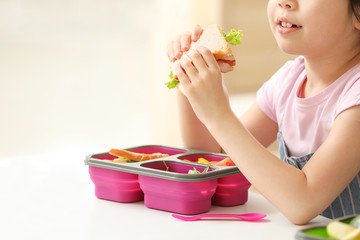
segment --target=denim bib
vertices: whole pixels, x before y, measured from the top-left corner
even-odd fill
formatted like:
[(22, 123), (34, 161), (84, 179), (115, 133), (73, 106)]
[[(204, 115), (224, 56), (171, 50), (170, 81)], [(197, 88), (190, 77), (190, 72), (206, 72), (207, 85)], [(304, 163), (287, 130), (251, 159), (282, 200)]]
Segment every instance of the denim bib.
[[(321, 215), (325, 217), (333, 219), (350, 215), (360, 214), (360, 186), (359, 188), (360, 180), (360, 171), (355, 178), (351, 182), (333, 202), (323, 211)], [(283, 118), (280, 123), (279, 130), (277, 136), (277, 141), (280, 157), (283, 161), (301, 170), (310, 159), (314, 153), (311, 153), (301, 157), (297, 157), (289, 156), (287, 148), (283, 137), (282, 130)]]

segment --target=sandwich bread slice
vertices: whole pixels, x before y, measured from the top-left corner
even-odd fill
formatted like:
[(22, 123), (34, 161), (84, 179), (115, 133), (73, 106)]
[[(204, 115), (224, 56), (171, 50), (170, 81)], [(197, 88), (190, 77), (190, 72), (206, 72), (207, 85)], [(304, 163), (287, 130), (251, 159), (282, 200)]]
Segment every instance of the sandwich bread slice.
[(229, 44), (226, 40), (222, 31), (219, 25), (216, 24), (212, 24), (205, 28), (198, 41), (192, 43), (191, 48), (196, 48), (199, 46), (204, 46), (206, 47), (212, 52), (216, 59), (219, 59), (223, 58), (232, 54), (232, 50)]

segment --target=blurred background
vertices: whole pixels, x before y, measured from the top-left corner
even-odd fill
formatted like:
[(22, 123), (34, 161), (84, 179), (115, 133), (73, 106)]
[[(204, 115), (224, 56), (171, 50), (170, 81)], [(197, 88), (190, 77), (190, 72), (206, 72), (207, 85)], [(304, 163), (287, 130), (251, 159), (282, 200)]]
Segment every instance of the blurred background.
[(168, 78), (169, 66), (166, 51), (166, 44), (178, 34), (193, 28), (194, 24), (205, 26), (212, 23), (219, 23), (226, 32), (233, 28), (243, 30), (244, 36), (242, 44), (233, 48), (237, 61), (236, 70), (223, 76), (229, 89), (231, 103), (236, 113), (240, 115), (251, 103), (255, 97), (255, 91), (287, 60), (293, 58), (281, 52), (273, 39), (267, 23), (266, 10), (267, 1), (238, 0), (42, 0), (0, 0), (0, 157), (79, 151), (89, 154), (107, 151), (112, 147), (123, 148), (146, 144), (160, 144), (178, 147), (182, 146), (180, 135), (177, 125), (177, 115), (174, 91), (166, 89), (163, 83)]

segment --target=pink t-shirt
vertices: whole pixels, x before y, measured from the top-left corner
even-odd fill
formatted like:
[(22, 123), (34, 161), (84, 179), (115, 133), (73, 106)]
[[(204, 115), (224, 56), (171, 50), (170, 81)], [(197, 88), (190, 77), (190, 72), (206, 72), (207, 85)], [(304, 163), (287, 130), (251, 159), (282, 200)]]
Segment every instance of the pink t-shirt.
[(326, 139), (332, 127), (336, 117), (342, 112), (347, 109), (360, 104), (360, 63), (355, 66), (344, 74), (324, 90), (314, 96), (307, 98), (299, 98), (299, 91), (306, 77), (306, 73), (303, 57), (298, 57), (294, 60), (288, 62), (273, 75), (271, 79), (264, 83), (262, 87), (257, 92), (257, 102), (264, 113), (279, 125), (283, 117), (282, 133), (290, 156), (299, 157), (315, 152)]

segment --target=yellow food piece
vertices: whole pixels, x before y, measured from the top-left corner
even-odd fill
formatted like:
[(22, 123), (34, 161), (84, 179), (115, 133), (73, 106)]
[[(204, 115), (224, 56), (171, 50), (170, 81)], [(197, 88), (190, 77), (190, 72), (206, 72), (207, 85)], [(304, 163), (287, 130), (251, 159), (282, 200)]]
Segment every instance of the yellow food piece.
[(354, 230), (348, 234), (343, 238), (341, 239), (344, 240), (360, 240), (360, 229), (356, 229)]
[(327, 226), (327, 232), (330, 237), (334, 239), (342, 239), (347, 235), (356, 229), (356, 228), (351, 225), (338, 221), (331, 221)]
[(127, 163), (128, 161), (129, 160), (123, 157), (119, 157), (119, 158), (113, 160), (113, 162), (123, 163)]
[(209, 162), (209, 161), (203, 158), (198, 158), (198, 162), (197, 160), (198, 163), (208, 164)]

